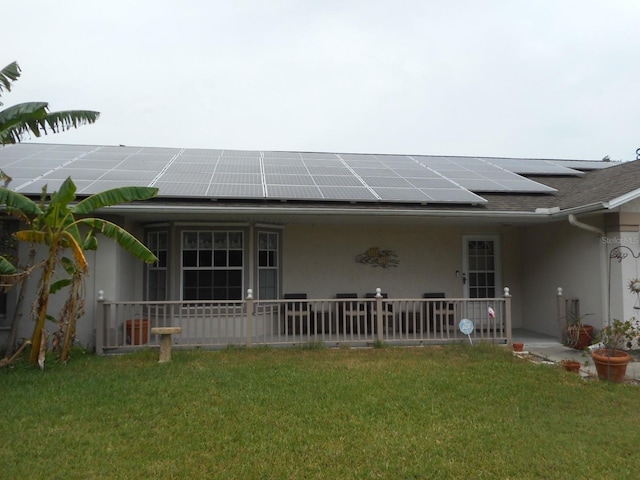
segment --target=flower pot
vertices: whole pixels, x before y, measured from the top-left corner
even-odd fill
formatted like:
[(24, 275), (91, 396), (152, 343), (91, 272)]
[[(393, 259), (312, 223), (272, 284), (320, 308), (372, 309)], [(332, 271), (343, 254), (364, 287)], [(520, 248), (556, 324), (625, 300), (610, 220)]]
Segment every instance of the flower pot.
[(567, 344), (571, 347), (577, 350), (583, 350), (588, 347), (592, 343), (593, 333), (593, 326), (589, 325), (570, 325), (567, 329)]
[(516, 352), (522, 352), (524, 349), (524, 344), (521, 342), (514, 342), (513, 345), (513, 350)]
[(126, 328), (126, 334), (128, 343), (133, 345), (137, 345), (146, 344), (149, 338), (149, 323), (148, 319), (134, 319), (130, 320), (127, 320), (125, 324)]
[(579, 373), (581, 365), (580, 362), (576, 361), (568, 360), (563, 360), (561, 363), (567, 371), (578, 373)]
[(629, 354), (622, 350), (598, 349), (591, 352), (591, 355), (595, 365), (599, 378), (603, 380), (607, 380), (618, 383), (622, 382), (626, 373), (627, 366), (631, 358)]

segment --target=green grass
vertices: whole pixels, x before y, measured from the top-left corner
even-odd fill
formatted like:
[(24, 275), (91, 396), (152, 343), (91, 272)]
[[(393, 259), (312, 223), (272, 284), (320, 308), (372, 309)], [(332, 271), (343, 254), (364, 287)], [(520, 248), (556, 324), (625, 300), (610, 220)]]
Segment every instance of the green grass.
[(515, 479), (638, 478), (640, 388), (584, 380), (558, 367), (539, 365), (512, 356), (508, 349), (485, 345), (476, 347), (343, 349), (232, 349), (215, 352), (175, 350), (171, 364), (157, 364), (157, 351), (149, 350), (130, 355), (107, 357), (77, 354), (67, 366), (50, 364), (44, 373), (23, 365), (0, 370), (0, 478), (121, 479), (145, 478), (286, 479), (340, 478), (433, 479), (482, 478)]

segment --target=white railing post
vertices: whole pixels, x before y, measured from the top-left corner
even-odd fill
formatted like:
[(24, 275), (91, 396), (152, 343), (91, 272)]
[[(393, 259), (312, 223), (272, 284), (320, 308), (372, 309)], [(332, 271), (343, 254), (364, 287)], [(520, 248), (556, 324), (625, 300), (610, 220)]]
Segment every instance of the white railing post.
[(104, 322), (104, 291), (99, 289), (97, 299), (96, 326), (96, 355), (102, 355), (104, 351), (104, 331), (105, 327)]
[(248, 348), (252, 348), (252, 326), (254, 315), (253, 316), (254, 311), (254, 307), (253, 290), (248, 288), (246, 299), (246, 310), (247, 332), (247, 341), (246, 343)]
[(511, 296), (509, 287), (504, 287), (505, 311), (505, 324), (507, 340), (507, 345), (512, 345), (512, 328), (511, 305)]
[(383, 341), (383, 319), (382, 300), (383, 298), (381, 292), (381, 288), (376, 288), (376, 309), (377, 315), (376, 313), (377, 336), (377, 340), (381, 342)]

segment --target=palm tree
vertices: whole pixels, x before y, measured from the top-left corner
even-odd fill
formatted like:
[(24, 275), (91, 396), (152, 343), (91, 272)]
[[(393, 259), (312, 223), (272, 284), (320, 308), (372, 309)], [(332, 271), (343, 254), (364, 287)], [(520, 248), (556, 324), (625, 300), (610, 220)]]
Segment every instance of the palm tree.
[[(12, 106), (0, 111), (0, 145), (19, 143), (24, 135), (30, 133), (37, 137), (49, 133), (55, 133), (77, 127), (81, 125), (94, 123), (99, 118), (99, 112), (84, 110), (76, 110), (53, 112), (49, 112), (48, 102), (27, 102)], [(21, 71), (17, 63), (13, 62), (0, 70), (0, 97), (4, 90), (11, 91), (11, 83), (15, 81), (20, 77)], [(0, 101), (0, 106), (4, 105)]]
[[(82, 316), (84, 300), (83, 280), (88, 271), (88, 263), (84, 251), (98, 249), (97, 233), (113, 240), (134, 256), (147, 263), (153, 263), (158, 260), (149, 249), (123, 228), (103, 219), (87, 216), (101, 208), (128, 202), (146, 200), (157, 195), (158, 189), (149, 187), (122, 187), (95, 194), (76, 202), (76, 187), (71, 178), (67, 178), (58, 191), (47, 197), (46, 190), (43, 196), (45, 201), (39, 204), (19, 193), (0, 186), (0, 205), (4, 205), (8, 213), (16, 216), (30, 228), (16, 232), (16, 238), (20, 241), (46, 246), (46, 254), (41, 262), (42, 274), (34, 306), (36, 324), (32, 333), (30, 361), (34, 364), (43, 362), (43, 353), (46, 347), (45, 325), (49, 295), (64, 287), (69, 287), (69, 293), (59, 320), (60, 329), (64, 329), (61, 352), (61, 361), (69, 359), (69, 351), (75, 331), (76, 320)], [(16, 275), (16, 267), (0, 256), (0, 275)], [(54, 282), (54, 274), (58, 265), (70, 276)], [(63, 256), (70, 251), (70, 257)]]

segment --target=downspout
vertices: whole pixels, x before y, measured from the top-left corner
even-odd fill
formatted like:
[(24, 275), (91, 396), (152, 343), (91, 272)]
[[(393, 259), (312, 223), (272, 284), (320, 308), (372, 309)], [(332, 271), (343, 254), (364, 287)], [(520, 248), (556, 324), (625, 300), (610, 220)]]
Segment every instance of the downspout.
[(577, 220), (574, 214), (568, 214), (568, 220), (571, 225), (581, 229), (595, 233), (602, 237), (606, 236), (605, 231), (597, 227), (581, 222)]
[(608, 323), (609, 302), (608, 281), (608, 267), (606, 256), (607, 258), (607, 246), (606, 241), (603, 241), (606, 236), (606, 232), (600, 228), (578, 221), (574, 214), (568, 214), (568, 222), (573, 226), (589, 232), (597, 234), (600, 238), (603, 252), (600, 256), (601, 266), (601, 284), (604, 288), (601, 288), (602, 304), (602, 310), (601, 317), (602, 325)]

